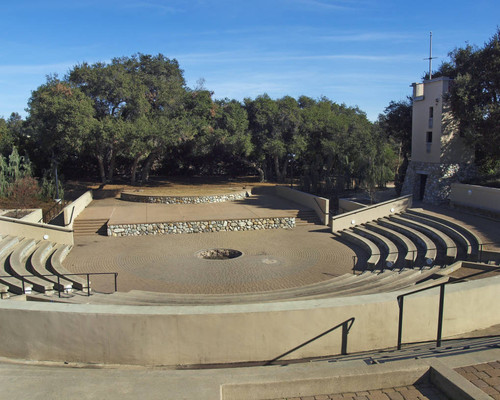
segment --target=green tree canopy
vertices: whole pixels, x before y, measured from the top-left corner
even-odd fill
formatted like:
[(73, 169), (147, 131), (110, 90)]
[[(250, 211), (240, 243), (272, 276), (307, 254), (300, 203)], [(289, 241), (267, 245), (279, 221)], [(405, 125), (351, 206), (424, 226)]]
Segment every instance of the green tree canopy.
[(446, 75), (454, 79), (450, 92), (450, 101), (453, 114), (458, 119), (460, 132), (476, 150), (476, 162), (486, 170), (496, 169), (500, 168), (500, 27), (489, 41), (479, 48), (468, 45), (463, 48), (458, 48), (450, 53), (451, 61), (442, 65), (439, 71), (440, 75)]

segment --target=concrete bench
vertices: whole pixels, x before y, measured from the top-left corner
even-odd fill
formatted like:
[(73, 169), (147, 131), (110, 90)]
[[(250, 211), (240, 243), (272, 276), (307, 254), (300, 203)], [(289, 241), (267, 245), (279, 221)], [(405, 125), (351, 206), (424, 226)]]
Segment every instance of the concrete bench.
[(453, 262), (457, 259), (458, 247), (456, 243), (445, 233), (436, 228), (414, 220), (406, 218), (402, 215), (400, 216), (391, 216), (390, 219), (397, 222), (402, 224), (407, 225), (423, 233), (432, 238), (435, 242), (440, 244), (444, 248), (445, 254), (445, 263), (449, 264)]
[(379, 224), (384, 226), (387, 228), (395, 230), (411, 239), (415, 243), (419, 243), (424, 250), (423, 256), (425, 264), (429, 266), (433, 264), (435, 260), (437, 255), (437, 251), (436, 244), (427, 236), (423, 233), (406, 225), (403, 225), (390, 220), (386, 218), (378, 220)]
[(71, 250), (71, 246), (67, 245), (57, 245), (55, 250), (52, 254), (50, 258), (47, 266), (50, 271), (60, 276), (66, 280), (72, 283), (74, 289), (81, 290), (88, 290), (89, 285), (87, 284), (87, 280), (82, 278), (77, 275), (69, 275), (72, 273), (63, 267), (62, 263), (65, 258), (70, 250)]
[[(11, 254), (9, 260), (10, 271), (13, 276), (20, 278), (25, 275), (31, 275), (31, 273), (26, 267), (29, 256), (35, 251), (37, 243), (34, 239), (23, 239), (16, 247)], [(53, 284), (46, 280), (36, 276), (27, 276), (22, 279), (32, 285), (33, 290), (43, 293), (49, 294), (53, 294)]]
[(445, 233), (449, 236), (464, 250), (465, 258), (467, 259), (472, 255), (473, 245), (467, 237), (457, 230), (450, 226), (435, 220), (419, 215), (412, 213), (406, 213), (402, 215), (406, 218), (411, 219), (435, 228)]
[(417, 248), (414, 242), (404, 235), (399, 232), (385, 227), (381, 225), (376, 222), (372, 222), (365, 224), (366, 228), (381, 234), (382, 235), (391, 239), (395, 242), (399, 244), (404, 250), (404, 252), (401, 252), (399, 262), (401, 266), (408, 267), (413, 266), (417, 256)]
[(369, 230), (364, 227), (359, 226), (352, 229), (355, 231), (355, 232), (371, 240), (376, 243), (380, 246), (383, 247), (387, 255), (385, 258), (385, 266), (388, 268), (392, 268), (397, 261), (399, 256), (399, 252), (397, 247), (395, 243), (389, 238), (378, 233), (374, 231)]
[(14, 276), (12, 276), (8, 266), (10, 266), (8, 261), (12, 252), (13, 252), (19, 243), (20, 239), (22, 239), (18, 237), (8, 236), (2, 240), (0, 244), (0, 274), (3, 278), (0, 278), (0, 284), (7, 286), (9, 291), (16, 294), (22, 294), (31, 293), (32, 289), (32, 285), (26, 282), (24, 282), (20, 279)]
[(44, 242), (39, 244), (34, 252), (31, 257), (30, 263), (31, 267), (31, 272), (42, 277), (44, 279), (52, 283), (55, 289), (59, 291), (70, 292), (73, 286), (73, 283), (63, 278), (59, 278), (59, 284), (58, 281), (57, 276), (56, 276), (46, 268), (47, 261), (55, 250), (55, 243), (51, 242)]
[(406, 212), (415, 215), (420, 216), (439, 222), (448, 226), (459, 232), (466, 237), (471, 246), (470, 252), (469, 259), (473, 261), (477, 260), (479, 252), (479, 248), (482, 242), (482, 241), (475, 233), (464, 227), (450, 220), (426, 213), (422, 211), (417, 211), (413, 209), (410, 209)]
[(373, 270), (380, 260), (380, 251), (376, 244), (370, 240), (353, 232), (351, 229), (341, 231), (341, 236), (350, 242), (360, 247), (368, 253), (367, 267)]

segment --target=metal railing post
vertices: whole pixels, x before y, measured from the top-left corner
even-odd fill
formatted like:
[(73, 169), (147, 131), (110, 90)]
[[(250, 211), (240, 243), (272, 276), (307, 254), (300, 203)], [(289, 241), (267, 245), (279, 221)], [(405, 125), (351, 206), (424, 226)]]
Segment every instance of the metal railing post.
[(86, 275), (87, 277), (87, 294), (90, 298), (90, 274), (87, 273)]
[(61, 276), (57, 275), (58, 287), (58, 296), (60, 299), (61, 295), (61, 292), (60, 277)]
[(444, 304), (445, 288), (445, 284), (441, 284), (440, 287), (439, 307), (438, 316), (437, 338), (436, 343), (436, 347), (440, 347), (441, 345), (442, 329), (443, 322)]
[(350, 320), (346, 320), (342, 325), (342, 336), (341, 351), (341, 355), (347, 355), (347, 338), (349, 330), (348, 321)]
[(399, 297), (397, 298), (399, 309), (398, 330), (397, 349), (401, 351), (402, 337), (402, 333), (403, 317), (404, 297)]
[(114, 273), (114, 278), (115, 288), (115, 292), (117, 292), (117, 277), (118, 273)]

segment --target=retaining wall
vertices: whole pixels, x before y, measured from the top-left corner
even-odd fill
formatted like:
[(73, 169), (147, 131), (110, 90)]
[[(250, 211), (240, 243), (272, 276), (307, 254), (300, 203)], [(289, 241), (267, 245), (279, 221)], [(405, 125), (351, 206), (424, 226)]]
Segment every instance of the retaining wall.
[(367, 207), (367, 205), (365, 204), (360, 203), (347, 199), (339, 199), (339, 214), (340, 214), (360, 209)]
[[(397, 342), (398, 307), (395, 293), (380, 294), (345, 298), (238, 305), (210, 306), (122, 306), (0, 301), (1, 338), (0, 345), (0, 356), (19, 359), (114, 364), (155, 365), (188, 365), (272, 360), (296, 348), (281, 359), (295, 359), (339, 354), (341, 350), (341, 329), (326, 333), (340, 322), (355, 318), (347, 339), (347, 352), (355, 352), (394, 347)], [(500, 314), (494, 310), (500, 287), (500, 276), (447, 286), (444, 308), (443, 337), (461, 334), (500, 323)], [(405, 298), (403, 343), (435, 340), (439, 294), (437, 288)]]
[(283, 186), (276, 186), (275, 191), (276, 195), (285, 198), (294, 202), (308, 207), (314, 210), (321, 221), (324, 225), (328, 225), (329, 221), (329, 199), (324, 198), (300, 191)]
[(73, 224), (76, 217), (93, 201), (92, 191), (89, 190), (77, 199), (63, 209), (64, 222), (64, 226), (68, 227), (73, 230)]
[(49, 240), (56, 243), (73, 245), (73, 231), (72, 229), (41, 223), (37, 223), (0, 216), (0, 232), (6, 234), (28, 238), (38, 240)]
[(193, 233), (202, 233), (228, 231), (243, 231), (254, 230), (277, 229), (281, 228), (286, 229), (295, 227), (295, 217), (274, 217), (270, 218), (244, 219), (230, 220), (195, 221), (181, 222), (147, 223), (139, 224), (108, 225), (107, 236), (131, 236), (154, 235), (172, 234)]
[(500, 216), (500, 189), (498, 188), (486, 187), (475, 185), (460, 184), (456, 183), (451, 185), (451, 189), (450, 200), (453, 205), (465, 206), (470, 208), (479, 209), (490, 211)]
[(412, 195), (407, 195), (391, 200), (348, 212), (332, 217), (331, 222), (332, 232), (337, 232), (345, 229), (381, 218), (385, 217), (389, 215), (402, 212), (411, 207), (412, 203)]
[(121, 199), (126, 201), (137, 202), (171, 204), (192, 204), (211, 203), (215, 203), (238, 200), (243, 199), (249, 196), (248, 191), (243, 191), (237, 192), (230, 194), (202, 196), (154, 196), (125, 192), (121, 192)]

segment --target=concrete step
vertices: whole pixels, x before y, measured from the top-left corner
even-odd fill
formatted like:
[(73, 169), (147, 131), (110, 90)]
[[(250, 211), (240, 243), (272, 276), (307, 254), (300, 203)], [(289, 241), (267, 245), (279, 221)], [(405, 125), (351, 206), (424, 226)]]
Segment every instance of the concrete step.
[(82, 220), (76, 219), (73, 226), (74, 235), (79, 236), (85, 236), (97, 234), (106, 235), (107, 233), (107, 225), (108, 219), (88, 219)]

